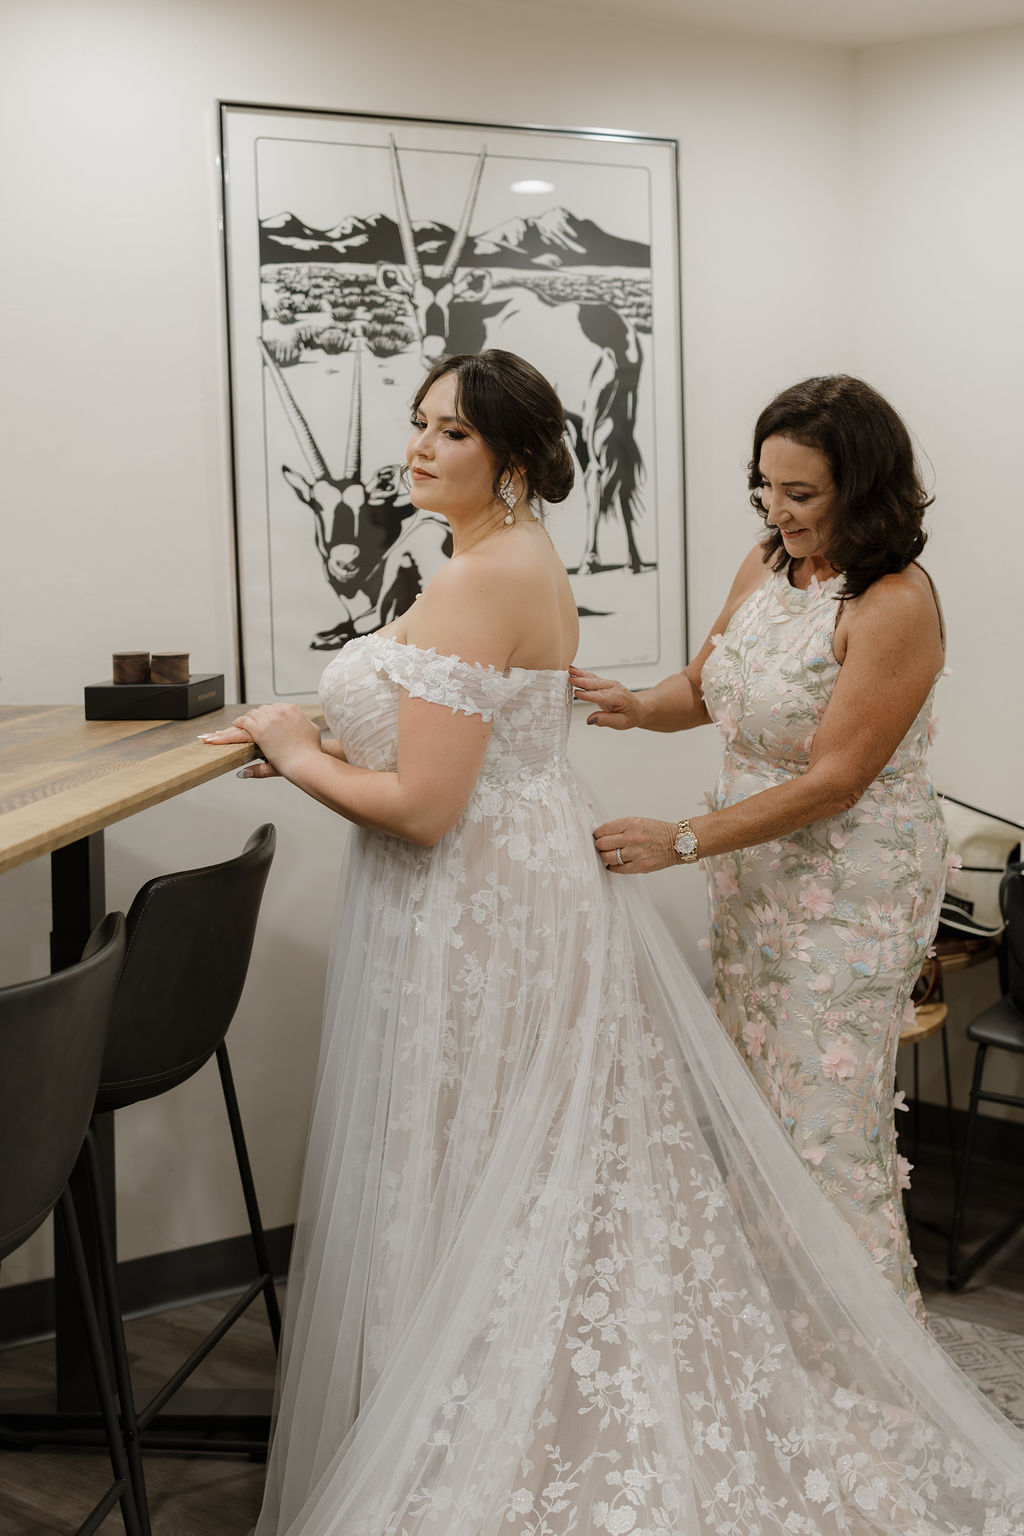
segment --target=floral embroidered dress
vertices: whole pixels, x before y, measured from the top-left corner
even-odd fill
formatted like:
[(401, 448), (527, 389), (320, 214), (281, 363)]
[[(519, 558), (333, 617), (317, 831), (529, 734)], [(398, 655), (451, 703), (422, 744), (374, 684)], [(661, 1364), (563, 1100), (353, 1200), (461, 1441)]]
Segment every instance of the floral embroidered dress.
[[(946, 837), (941, 808), (925, 762), (933, 699), (930, 695), (894, 757), (851, 810), (773, 842), (708, 859), (715, 989), (719, 1015), (811, 1171), (911, 1309), (921, 1310), (900, 1195), (910, 1167), (896, 1152), (893, 1104), (896, 1053), (904, 1012), (935, 931), (946, 872)], [(726, 807), (805, 771), (816, 730), (841, 670), (831, 649), (842, 577), (796, 590), (785, 571), (774, 573), (738, 610), (704, 668), (702, 680), (706, 703), (726, 742), (712, 808)]]
[(379, 770), (395, 767), (400, 692), (492, 722), (482, 771), (462, 820), (432, 849), (363, 829), (351, 832), (325, 1014), (324, 1036), (288, 1291), (276, 1427), (258, 1536), (912, 1536), (1010, 1536), (1024, 1530), (1024, 1442), (956, 1371), (893, 1293), (811, 1178), (637, 884), (607, 878), (592, 844), (594, 816), (565, 755), (572, 705), (566, 672), (485, 669), (375, 635), (350, 642), (326, 668), (320, 697), (350, 761)]

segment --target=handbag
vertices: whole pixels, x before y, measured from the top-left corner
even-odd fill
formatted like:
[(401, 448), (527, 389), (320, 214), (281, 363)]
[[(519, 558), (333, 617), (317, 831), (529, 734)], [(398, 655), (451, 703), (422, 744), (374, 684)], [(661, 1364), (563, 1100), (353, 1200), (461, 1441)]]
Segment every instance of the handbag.
[(986, 938), (999, 938), (1006, 923), (1000, 901), (1000, 886), (1008, 864), (1019, 851), (1024, 828), (948, 795), (941, 795), (940, 800), (947, 829), (950, 852), (960, 856), (961, 866), (949, 871), (940, 912), (940, 926), (960, 934)]

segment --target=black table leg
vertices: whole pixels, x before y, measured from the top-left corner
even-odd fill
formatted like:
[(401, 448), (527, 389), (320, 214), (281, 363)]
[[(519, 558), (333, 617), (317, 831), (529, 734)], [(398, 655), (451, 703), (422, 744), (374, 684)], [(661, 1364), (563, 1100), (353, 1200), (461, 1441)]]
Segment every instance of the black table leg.
[(50, 938), (51, 971), (61, 970), (79, 961), (89, 936), (105, 914), (105, 857), (103, 833), (98, 831), (50, 854), (51, 869), (52, 928)]
[[(50, 939), (51, 970), (56, 971), (78, 962), (89, 936), (105, 914), (105, 857), (103, 833), (98, 832), (51, 853), (52, 929)], [(92, 1412), (95, 1408), (95, 1387), (87, 1339), (84, 1331), (74, 1275), (64, 1245), (56, 1243), (54, 1252), (57, 1401), (59, 1413)], [(94, 1295), (100, 1294), (97, 1245), (90, 1200), (82, 1169), (77, 1165), (69, 1182), (78, 1212), (82, 1242)], [(113, 1116), (104, 1116), (96, 1130), (102, 1197), (110, 1213), (115, 1211)], [(101, 1328), (107, 1344), (105, 1324), (101, 1310)]]

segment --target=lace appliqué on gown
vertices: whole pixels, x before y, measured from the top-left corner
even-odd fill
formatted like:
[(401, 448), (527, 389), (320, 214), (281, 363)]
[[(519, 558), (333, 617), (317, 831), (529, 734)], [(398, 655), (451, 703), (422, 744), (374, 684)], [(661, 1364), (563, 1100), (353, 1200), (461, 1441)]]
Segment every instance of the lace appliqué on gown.
[(1024, 1488), (1012, 1484), (1022, 1445), (901, 1306), (805, 1170), (636, 883), (608, 880), (592, 845), (593, 814), (565, 757), (571, 702), (565, 673), (491, 672), (372, 636), (348, 646), (324, 673), (323, 708), (351, 761), (387, 769), (395, 763), (399, 691), (494, 716), (483, 770), (462, 821), (432, 850), (364, 830), (352, 833), (326, 1008), (324, 1037), (289, 1287), (277, 1425), (258, 1536), (852, 1536), (1011, 1536), (1024, 1518)]
[(477, 715), (488, 723), (522, 689), (529, 674), (522, 669), (514, 669), (504, 672), (478, 664), (469, 664), (452, 655), (411, 648), (389, 637), (375, 636), (369, 648), (369, 659), (376, 672), (396, 684), (415, 697), (446, 706), (454, 712)]

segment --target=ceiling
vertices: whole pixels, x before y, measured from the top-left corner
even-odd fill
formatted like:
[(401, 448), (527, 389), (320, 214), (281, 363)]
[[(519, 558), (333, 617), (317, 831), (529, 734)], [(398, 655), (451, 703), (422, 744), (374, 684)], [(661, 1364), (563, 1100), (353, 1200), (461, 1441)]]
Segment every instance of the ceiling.
[(503, 0), (519, 6), (603, 14), (630, 22), (642, 18), (713, 30), (797, 39), (857, 48), (878, 44), (1024, 23), (1024, 0)]

